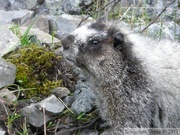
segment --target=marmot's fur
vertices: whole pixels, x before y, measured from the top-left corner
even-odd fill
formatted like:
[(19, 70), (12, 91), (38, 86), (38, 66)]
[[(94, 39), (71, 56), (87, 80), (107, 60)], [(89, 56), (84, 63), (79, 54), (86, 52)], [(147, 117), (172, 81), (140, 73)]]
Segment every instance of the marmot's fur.
[(166, 40), (158, 41), (128, 31), (123, 25), (110, 22), (106, 23), (97, 22), (88, 24), (77, 29), (68, 36), (62, 41), (66, 57), (84, 70), (86, 70), (91, 77), (91, 81), (93, 81), (95, 90), (94, 91), (98, 96), (97, 104), (101, 113), (102, 118), (106, 120), (112, 128), (103, 134), (115, 134), (119, 135), (122, 134), (124, 128), (180, 128), (180, 44), (176, 42), (171, 42)]

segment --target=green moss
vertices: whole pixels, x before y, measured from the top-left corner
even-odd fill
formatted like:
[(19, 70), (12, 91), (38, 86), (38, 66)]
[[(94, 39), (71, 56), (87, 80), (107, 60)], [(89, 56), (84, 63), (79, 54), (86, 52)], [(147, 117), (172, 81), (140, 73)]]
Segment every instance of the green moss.
[(57, 74), (58, 62), (59, 64), (61, 60), (61, 56), (56, 56), (52, 51), (42, 47), (35, 45), (28, 45), (30, 46), (26, 46), (22, 47), (5, 58), (8, 60), (8, 61), (16, 65), (17, 69), (16, 81), (15, 83), (19, 85), (22, 88), (36, 88), (35, 90), (31, 90), (25, 91), (26, 96), (28, 97), (35, 96), (41, 94), (45, 95), (49, 94), (50, 90), (51, 90), (56, 87), (62, 85), (62, 81), (61, 79), (57, 79)]

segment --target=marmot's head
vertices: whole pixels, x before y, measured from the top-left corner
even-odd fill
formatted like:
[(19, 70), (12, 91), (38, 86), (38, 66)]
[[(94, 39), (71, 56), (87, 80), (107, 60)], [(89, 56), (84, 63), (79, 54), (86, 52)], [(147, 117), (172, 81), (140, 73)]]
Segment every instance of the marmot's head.
[(64, 52), (68, 60), (73, 61), (76, 65), (86, 67), (84, 68), (93, 74), (93, 75), (98, 76), (96, 75), (102, 76), (110, 70), (114, 71), (112, 70), (118, 70), (122, 68), (123, 68), (123, 54), (124, 48), (127, 48), (125, 44), (125, 38), (121, 31), (117, 28), (116, 29), (116, 25), (111, 24), (107, 23), (103, 23), (98, 21), (98, 22), (87, 24), (77, 29), (64, 39), (62, 41)]

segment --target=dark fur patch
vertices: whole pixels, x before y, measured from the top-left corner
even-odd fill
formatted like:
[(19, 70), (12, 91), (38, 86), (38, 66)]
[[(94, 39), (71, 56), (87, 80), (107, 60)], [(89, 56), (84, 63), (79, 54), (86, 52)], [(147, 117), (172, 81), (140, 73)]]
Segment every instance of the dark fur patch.
[(91, 28), (99, 31), (103, 30), (106, 26), (106, 25), (99, 21), (96, 22), (91, 24), (90, 27)]
[(69, 45), (74, 42), (75, 37), (72, 35), (70, 35), (68, 36), (61, 41), (64, 48), (65, 49), (69, 50), (67, 49), (69, 49)]
[(120, 31), (118, 29), (114, 27), (110, 27), (107, 32), (107, 33), (110, 37), (117, 33), (118, 32)]

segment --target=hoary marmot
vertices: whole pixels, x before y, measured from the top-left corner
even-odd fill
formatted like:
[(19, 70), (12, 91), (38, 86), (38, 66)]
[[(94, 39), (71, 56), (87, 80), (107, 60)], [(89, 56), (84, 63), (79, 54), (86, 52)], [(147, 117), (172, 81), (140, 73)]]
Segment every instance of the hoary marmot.
[(180, 44), (177, 42), (173, 42), (166, 40), (159, 41), (134, 33), (130, 31), (120, 23), (110, 22), (102, 22), (98, 21), (93, 23), (87, 24), (77, 29), (64, 39), (62, 41), (64, 52), (68, 60), (74, 62), (79, 67), (86, 71), (91, 76), (91, 80), (94, 84), (94, 91), (97, 96), (97, 105), (100, 111), (102, 118), (107, 121), (112, 128), (102, 134), (113, 135), (119, 135), (123, 134), (125, 128), (180, 128)]

